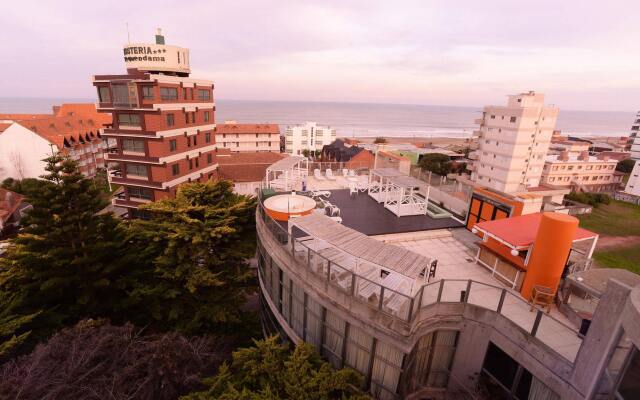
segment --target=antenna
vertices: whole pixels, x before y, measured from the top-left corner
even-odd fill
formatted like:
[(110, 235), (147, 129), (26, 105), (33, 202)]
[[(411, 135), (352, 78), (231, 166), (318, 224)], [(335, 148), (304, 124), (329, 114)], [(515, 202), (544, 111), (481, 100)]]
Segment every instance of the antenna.
[(128, 44), (130, 44), (130, 38), (129, 27), (128, 22), (125, 22), (126, 26), (127, 36)]

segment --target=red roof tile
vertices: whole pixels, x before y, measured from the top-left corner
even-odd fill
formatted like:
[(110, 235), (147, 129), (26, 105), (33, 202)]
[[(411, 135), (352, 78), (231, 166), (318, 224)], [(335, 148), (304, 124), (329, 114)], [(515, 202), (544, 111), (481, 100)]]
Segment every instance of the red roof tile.
[(272, 164), (286, 156), (280, 153), (266, 152), (248, 153), (235, 153), (228, 155), (217, 155), (216, 160), (219, 165), (218, 170), (221, 177), (236, 182), (255, 182), (260, 181), (265, 178), (266, 169)]
[(17, 210), (24, 198), (23, 196), (14, 192), (1, 188), (0, 189), (0, 220), (5, 221)]

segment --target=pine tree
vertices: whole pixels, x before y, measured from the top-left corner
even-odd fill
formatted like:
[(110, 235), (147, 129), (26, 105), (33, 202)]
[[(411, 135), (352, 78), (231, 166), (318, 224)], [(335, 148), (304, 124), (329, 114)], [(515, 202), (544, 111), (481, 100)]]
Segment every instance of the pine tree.
[(105, 206), (105, 202), (91, 180), (84, 178), (80, 173), (75, 162), (57, 155), (45, 159), (47, 175), (42, 176), (37, 191), (32, 190), (27, 193), (27, 200), (33, 207), (22, 220), (23, 230), (12, 242), (5, 258), (0, 259), (0, 342), (4, 342), (5, 355), (13, 347), (42, 339), (60, 327), (71, 324), (84, 317), (109, 316), (116, 314), (117, 304), (125, 295), (127, 259), (123, 246), (125, 235), (118, 222), (110, 213), (98, 214)]
[(182, 398), (182, 400), (282, 400), (286, 399), (317, 400), (343, 399), (348, 400), (365, 400), (371, 398), (356, 388), (362, 384), (362, 376), (354, 370), (347, 368), (336, 371), (328, 363), (323, 361), (311, 345), (303, 342), (295, 347), (294, 351), (290, 351), (288, 345), (279, 343), (280, 339), (276, 336), (261, 340), (254, 341), (254, 346), (241, 349), (233, 353), (232, 365), (222, 364), (217, 375), (204, 381), (209, 387), (208, 391), (193, 393)]
[[(140, 265), (146, 262), (151, 265), (151, 273), (144, 278), (130, 297), (148, 312), (135, 321), (139, 324), (154, 324), (162, 329), (176, 329), (188, 333), (196, 333), (208, 331), (229, 331), (236, 328), (243, 318), (242, 308), (248, 291), (254, 290), (255, 285), (250, 283), (252, 276), (246, 260), (255, 254), (255, 198), (234, 194), (230, 181), (205, 182), (180, 185), (175, 199), (166, 199), (141, 207), (151, 215), (150, 219), (132, 221), (131, 226), (131, 241), (140, 251)], [(152, 321), (140, 319), (149, 317)]]

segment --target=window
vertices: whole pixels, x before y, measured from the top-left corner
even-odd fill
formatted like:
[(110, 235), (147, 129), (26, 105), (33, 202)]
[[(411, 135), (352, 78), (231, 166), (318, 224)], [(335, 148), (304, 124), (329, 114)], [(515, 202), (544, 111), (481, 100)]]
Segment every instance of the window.
[(197, 146), (197, 136), (193, 136), (193, 145), (196, 146)]
[(193, 112), (191, 114), (191, 122), (194, 123), (195, 123), (196, 118), (196, 114), (197, 113)]
[(144, 178), (148, 177), (148, 171), (147, 166), (138, 164), (126, 164), (126, 170), (127, 176), (146, 177)]
[(166, 116), (167, 126), (174, 126), (175, 122), (174, 114), (167, 114)]
[(154, 90), (153, 86), (142, 86), (143, 95), (143, 99), (152, 99), (155, 97), (154, 94)]
[(206, 143), (210, 143), (211, 139), (211, 134), (210, 132), (206, 132), (205, 135), (205, 141)]
[(201, 100), (206, 101), (210, 100), (211, 96), (211, 92), (209, 90), (203, 89), (199, 89), (197, 90), (198, 94), (198, 99)]
[(191, 170), (193, 169), (193, 159), (190, 159), (188, 160), (189, 170)]
[(491, 119), (495, 119), (495, 115), (491, 115), (490, 117)]
[(177, 150), (177, 140), (175, 139), (171, 139), (169, 143), (170, 151), (172, 152)]
[(98, 88), (99, 101), (103, 103), (109, 103), (111, 102), (111, 98), (109, 88), (105, 86), (102, 86)]
[(122, 144), (123, 151), (141, 153), (145, 153), (145, 149), (144, 142), (143, 140), (131, 139), (123, 139)]
[(190, 99), (193, 100), (194, 98), (194, 92), (193, 88), (189, 88), (190, 95)]
[(173, 164), (172, 167), (172, 175), (174, 176), (179, 175), (180, 171), (179, 164)]
[(152, 194), (151, 190), (147, 188), (135, 187), (128, 187), (127, 190), (129, 197), (138, 198), (148, 200), (152, 200)]
[(186, 101), (187, 97), (187, 88), (182, 88), (182, 95), (183, 99), (185, 99)]
[(210, 164), (212, 163), (212, 154), (208, 153), (210, 154), (207, 154), (207, 163)]
[(199, 168), (199, 158), (195, 158), (195, 167), (198, 168)]
[(517, 118), (515, 116), (511, 116), (513, 117), (510, 117), (510, 121), (511, 123), (515, 123)]
[(204, 122), (209, 122), (210, 118), (210, 113), (209, 111), (205, 111), (204, 114)]
[(171, 88), (161, 87), (160, 89), (161, 99), (164, 100), (177, 100), (177, 88)]
[(119, 125), (130, 126), (139, 127), (141, 126), (140, 121), (140, 116), (137, 114), (132, 114), (120, 113), (122, 114), (118, 114), (118, 121)]

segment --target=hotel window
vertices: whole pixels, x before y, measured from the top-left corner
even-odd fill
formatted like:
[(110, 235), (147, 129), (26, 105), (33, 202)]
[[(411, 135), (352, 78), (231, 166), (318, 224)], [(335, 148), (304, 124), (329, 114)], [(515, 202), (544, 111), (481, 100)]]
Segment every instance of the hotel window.
[(99, 100), (103, 103), (109, 103), (111, 102), (111, 98), (109, 88), (105, 86), (103, 86), (98, 88)]
[(193, 112), (191, 114), (191, 122), (194, 123), (196, 122), (196, 114), (197, 113)]
[(195, 159), (195, 167), (198, 168), (199, 168), (199, 158), (195, 158), (194, 161)]
[(198, 99), (204, 101), (210, 100), (211, 96), (211, 92), (209, 90), (203, 89), (198, 89)]
[(126, 164), (126, 170), (127, 176), (145, 177), (146, 179), (148, 176), (148, 171), (147, 166), (143, 165), (135, 164)]
[(135, 187), (128, 187), (127, 190), (129, 197), (138, 198), (148, 200), (152, 200), (152, 194), (151, 190), (147, 188)]
[(143, 99), (153, 99), (154, 97), (154, 90), (153, 86), (142, 86), (143, 95)]
[(171, 140), (169, 142), (170, 151), (172, 152), (177, 150), (177, 140), (175, 139)]
[(194, 92), (193, 88), (189, 88), (190, 95), (190, 99), (193, 100), (194, 98)]
[(185, 99), (186, 101), (187, 97), (187, 88), (182, 88), (182, 95), (183, 99)]
[(179, 175), (180, 171), (179, 164), (173, 164), (172, 167), (172, 175), (174, 176)]
[(139, 127), (141, 126), (140, 121), (140, 115), (136, 114), (131, 114), (121, 113), (119, 114), (118, 115), (118, 121), (119, 125), (130, 126)]
[(197, 144), (197, 136), (193, 136), (193, 145), (196, 146)]
[(515, 123), (517, 118), (515, 116), (511, 116), (513, 117), (510, 117), (510, 121), (511, 123)]
[(145, 149), (144, 142), (143, 140), (129, 139), (123, 139), (122, 143), (123, 151), (141, 153), (145, 153)]
[(491, 119), (495, 119), (495, 115), (491, 115), (490, 118)]
[(166, 116), (167, 126), (174, 126), (175, 123), (175, 119), (174, 114), (167, 114)]
[(210, 164), (212, 163), (212, 154), (207, 154), (207, 163)]
[(209, 111), (205, 111), (204, 114), (204, 122), (209, 122), (210, 118), (210, 113)]
[(193, 168), (193, 159), (189, 159), (188, 162), (189, 160), (188, 164), (189, 166), (189, 170), (192, 170)]
[(177, 88), (171, 88), (161, 87), (160, 89), (161, 99), (164, 100), (177, 100), (178, 95), (177, 90)]
[(206, 143), (210, 143), (211, 139), (211, 134), (210, 132), (206, 132), (205, 135), (205, 141)]

